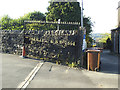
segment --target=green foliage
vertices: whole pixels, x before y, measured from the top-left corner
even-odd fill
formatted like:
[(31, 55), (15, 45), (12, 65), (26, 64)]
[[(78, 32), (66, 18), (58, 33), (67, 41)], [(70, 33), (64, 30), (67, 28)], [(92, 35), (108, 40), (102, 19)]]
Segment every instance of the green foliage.
[[(0, 21), (2, 30), (24, 30), (24, 20), (45, 20), (45, 15), (42, 13), (38, 11), (39, 12), (35, 11), (34, 12), (30, 12), (30, 13), (24, 15), (24, 16), (17, 19), (13, 19), (11, 18), (7, 15), (3, 16)], [(41, 25), (27, 24), (26, 27), (27, 30), (31, 30), (30, 29), (34, 30), (39, 29), (40, 30), (46, 28), (45, 25)]]
[[(50, 2), (50, 4), (48, 8), (48, 13), (47, 11), (46, 16), (42, 13), (38, 11), (31, 12), (17, 19), (12, 19), (7, 15), (6, 15), (0, 20), (2, 30), (24, 30), (24, 20), (39, 20), (46, 21), (44, 20), (51, 21), (58, 21), (58, 19), (59, 19), (64, 22), (80, 22), (81, 20), (81, 9), (79, 5), (79, 2)], [(89, 47), (92, 42), (92, 37), (91, 39), (90, 35), (92, 31), (92, 27), (93, 25), (90, 18), (84, 16), (84, 26), (86, 29), (86, 39), (88, 46)], [(57, 25), (39, 24), (40, 25), (36, 24), (27, 24), (26, 26), (26, 30), (42, 30), (55, 29), (53, 30), (57, 29)], [(69, 30), (71, 29), (78, 30), (78, 26), (66, 25), (60, 25), (60, 29), (65, 29)]]
[(67, 22), (68, 21), (73, 22), (74, 21), (79, 22), (80, 20), (80, 7), (78, 2), (51, 2), (49, 7), (48, 8), (48, 13), (45, 14), (47, 14), (46, 18), (47, 22), (48, 20), (51, 21), (58, 21), (56, 20), (61, 19), (61, 21), (66, 21)]
[(68, 66), (72, 68), (75, 67), (77, 67), (79, 65), (74, 62), (71, 63), (68, 63)]
[(2, 17), (0, 21), (2, 29), (5, 29), (10, 30), (11, 25), (9, 24), (12, 20), (8, 15), (4, 15), (6, 16)]
[(105, 33), (100, 35), (103, 37), (99, 38), (98, 37), (98, 42), (106, 43), (106, 41), (109, 37), (111, 40), (111, 34), (109, 33)]
[[(89, 17), (84, 17), (83, 20), (84, 21), (83, 24), (86, 30), (86, 35), (89, 35), (91, 34), (92, 30), (93, 23), (91, 22), (91, 18)], [(91, 36), (89, 36), (89, 37), (90, 37)]]
[(83, 24), (86, 30), (86, 38), (87, 46), (88, 48), (92, 46), (91, 45), (93, 40), (91, 36), (92, 29), (93, 23), (91, 22), (91, 18), (89, 17), (84, 17), (83, 21), (84, 19), (84, 23)]
[(40, 20), (44, 21), (45, 19), (45, 15), (42, 13), (38, 11), (33, 11), (35, 12), (31, 12), (27, 14), (25, 14), (22, 18), (25, 20), (37, 20), (35, 21)]
[[(81, 10), (78, 2), (50, 2), (50, 6), (48, 8), (48, 12), (46, 14), (46, 20), (49, 21), (58, 21), (59, 18), (62, 22), (80, 22), (81, 18), (80, 20), (81, 12)], [(65, 26), (67, 25), (60, 25), (60, 29), (73, 29), (77, 28), (78, 30), (78, 27), (69, 25)], [(52, 27), (54, 28), (55, 27), (56, 29), (56, 26)]]
[[(46, 20), (49, 21), (58, 21), (58, 19), (59, 19), (64, 22), (81, 22), (81, 9), (79, 5), (79, 2), (50, 2), (50, 4), (48, 8), (48, 12), (46, 14)], [(93, 25), (91, 21), (91, 18), (87, 17), (84, 16), (84, 26), (86, 29), (86, 39), (88, 46), (91, 46), (92, 41), (92, 37), (91, 39), (90, 35), (92, 31), (92, 27)], [(60, 29), (66, 29), (68, 30), (72, 29), (76, 30), (74, 29), (78, 30), (78, 26), (66, 25), (60, 25)], [(53, 25), (54, 26), (50, 26), (51, 29), (56, 29), (57, 26)]]
[(87, 34), (86, 37), (87, 47), (90, 48), (93, 40), (92, 37), (91, 38), (89, 34)]

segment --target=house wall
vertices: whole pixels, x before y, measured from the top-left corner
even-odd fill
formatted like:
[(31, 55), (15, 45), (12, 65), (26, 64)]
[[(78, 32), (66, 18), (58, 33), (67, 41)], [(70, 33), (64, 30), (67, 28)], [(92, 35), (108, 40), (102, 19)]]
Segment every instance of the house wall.
[(111, 39), (112, 47), (111, 51), (114, 52), (114, 34), (112, 30), (111, 33)]
[[(118, 27), (120, 27), (120, 0), (118, 3)], [(119, 55), (120, 53), (120, 30), (118, 30), (118, 48), (119, 46), (118, 50)]]
[(120, 27), (120, 0), (118, 3), (118, 27)]
[(112, 52), (119, 54), (120, 54), (120, 27), (119, 29), (120, 25), (120, 0), (118, 3), (118, 27), (117, 28), (112, 30), (111, 33), (112, 47)]
[(112, 30), (111, 34), (112, 46), (112, 52), (119, 54), (118, 53), (120, 54), (120, 31), (118, 30)]
[(119, 55), (120, 53), (120, 30), (119, 32)]
[(118, 48), (119, 50), (118, 43), (118, 34), (119, 36), (118, 31), (119, 30), (115, 31), (115, 41), (116, 39), (115, 45), (116, 49), (115, 47), (115, 53), (118, 53)]

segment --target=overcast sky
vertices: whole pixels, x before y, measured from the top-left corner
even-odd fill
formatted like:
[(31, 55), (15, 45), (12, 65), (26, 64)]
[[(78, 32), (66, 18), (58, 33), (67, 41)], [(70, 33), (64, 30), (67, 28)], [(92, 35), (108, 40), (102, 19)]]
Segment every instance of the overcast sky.
[[(117, 25), (118, 11), (117, 12), (118, 2), (120, 0), (83, 0), (84, 2), (84, 15), (88, 17), (88, 16), (91, 17), (92, 22), (96, 22), (94, 23), (93, 32), (96, 33), (106, 33), (106, 32), (110, 33), (110, 30), (116, 28)], [(8, 15), (12, 18), (18, 18), (29, 12), (38, 11), (42, 12), (43, 13), (47, 12), (47, 8), (49, 5), (48, 1), (50, 0), (1, 0), (0, 3), (1, 3), (0, 8), (0, 17), (2, 17), (4, 15)], [(81, 0), (77, 0), (80, 2), (81, 2)]]

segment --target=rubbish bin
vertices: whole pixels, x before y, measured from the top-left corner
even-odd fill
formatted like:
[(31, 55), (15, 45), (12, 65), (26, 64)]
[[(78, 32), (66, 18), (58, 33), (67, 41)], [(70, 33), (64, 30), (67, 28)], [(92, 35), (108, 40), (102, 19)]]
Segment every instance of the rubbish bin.
[(98, 50), (87, 50), (87, 66), (88, 70), (97, 71), (101, 70), (100, 69), (100, 52), (102, 51)]

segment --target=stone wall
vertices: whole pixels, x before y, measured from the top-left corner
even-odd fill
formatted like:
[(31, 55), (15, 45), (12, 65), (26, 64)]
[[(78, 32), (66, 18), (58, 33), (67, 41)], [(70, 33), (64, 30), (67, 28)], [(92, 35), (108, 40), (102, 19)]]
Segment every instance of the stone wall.
[(2, 52), (4, 53), (15, 54), (22, 55), (22, 48), (24, 40), (23, 36), (23, 32), (19, 30), (1, 30), (2, 36), (1, 40), (2, 38)]
[(25, 45), (26, 53), (27, 57), (33, 57), (37, 58), (46, 59), (54, 61), (59, 60), (59, 62), (65, 63), (66, 62), (71, 62), (69, 63), (77, 61), (80, 55), (78, 55), (79, 51), (80, 48), (81, 50), (82, 45), (82, 41), (80, 45), (78, 41), (79, 41), (81, 37), (82, 38), (78, 33), (78, 30), (52, 30), (44, 31), (46, 30), (37, 31), (33, 30), (35, 31), (26, 31), (25, 34), (25, 39), (26, 43)]
[(40, 31), (34, 30), (25, 30), (25, 32), (16, 30), (10, 31), (12, 30), (6, 31), (8, 30), (3, 30), (2, 33), (2, 51), (3, 53), (16, 54), (21, 55), (22, 53), (22, 47), (24, 44), (25, 48), (26, 57), (32, 58), (41, 59), (49, 61), (56, 62), (64, 64), (75, 62), (76, 63), (81, 60), (82, 50), (82, 40), (83, 36), (82, 34), (82, 30), (38, 30)]

